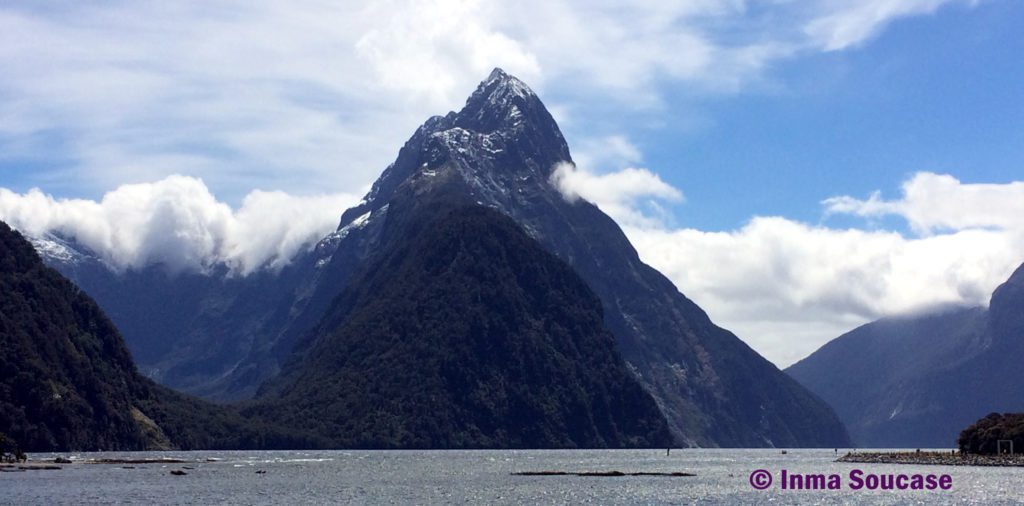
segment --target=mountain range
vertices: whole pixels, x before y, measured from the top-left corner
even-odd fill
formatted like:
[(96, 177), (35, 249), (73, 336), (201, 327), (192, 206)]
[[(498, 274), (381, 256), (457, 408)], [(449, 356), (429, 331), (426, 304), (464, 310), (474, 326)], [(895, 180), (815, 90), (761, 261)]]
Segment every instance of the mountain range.
[(785, 371), (831, 404), (847, 426), (854, 443), (863, 447), (954, 447), (961, 430), (990, 412), (1018, 412), (1024, 409), (1024, 376), (1020, 372), (1020, 361), (1024, 354), (1024, 264), (992, 294), (989, 307), (945, 308), (921, 315), (891, 317), (867, 324), (837, 338)]
[[(289, 404), (339, 432), (334, 441), (338, 445), (482, 446), (631, 446), (663, 443), (665, 429), (674, 443), (692, 446), (845, 446), (847, 433), (830, 407), (711, 319), (659, 272), (644, 263), (615, 222), (591, 202), (565, 196), (551, 179), (556, 168), (573, 160), (559, 128), (537, 95), (519, 80), (496, 68), (458, 111), (428, 119), (403, 146), (360, 204), (344, 212), (337, 230), (278, 270), (265, 269), (242, 278), (222, 267), (206, 272), (172, 272), (160, 265), (120, 272), (71, 238), (54, 235), (32, 238), (48, 262), (88, 292), (117, 324), (142, 372), (165, 385), (217, 401), (254, 399), (248, 413), (279, 416), (298, 426), (309, 426), (311, 419), (287, 414)], [(524, 413), (545, 414), (560, 429), (533, 427)], [(494, 279), (497, 289), (456, 281)], [(414, 418), (439, 407), (435, 417), (414, 424)], [(446, 310), (447, 318), (438, 320), (425, 309)], [(436, 303), (447, 299), (460, 311)], [(660, 416), (648, 416), (652, 404)]]

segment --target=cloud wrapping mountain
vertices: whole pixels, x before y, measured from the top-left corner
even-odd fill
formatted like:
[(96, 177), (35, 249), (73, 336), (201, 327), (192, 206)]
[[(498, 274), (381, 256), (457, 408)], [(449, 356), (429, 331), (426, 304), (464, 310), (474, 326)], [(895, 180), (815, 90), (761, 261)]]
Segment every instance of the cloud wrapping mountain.
[(870, 218), (894, 215), (907, 221), (910, 232), (879, 228), (866, 230), (813, 225), (779, 217), (755, 217), (737, 231), (706, 231), (671, 226), (648, 204), (674, 196), (654, 174), (632, 169), (612, 175), (597, 176), (578, 169), (559, 181), (563, 193), (590, 199), (619, 222), (643, 259), (659, 270), (716, 318), (777, 364), (785, 366), (812, 352), (833, 336), (883, 316), (917, 311), (939, 305), (987, 305), (989, 293), (1021, 263), (1024, 246), (1024, 183), (992, 184), (964, 184), (950, 176), (924, 172), (913, 175), (904, 185), (901, 199), (886, 201), (877, 193), (864, 201), (845, 195), (824, 200), (825, 215), (846, 214)]
[(682, 192), (666, 183), (656, 174), (647, 169), (629, 168), (615, 172), (600, 174), (578, 168), (571, 163), (563, 163), (555, 167), (552, 173), (552, 182), (570, 203), (580, 198), (599, 204), (602, 210), (616, 218), (620, 225), (657, 226), (665, 214), (657, 201), (680, 202), (684, 199)]
[(153, 183), (123, 185), (104, 195), (100, 201), (77, 199), (56, 199), (35, 188), (22, 195), (0, 187), (0, 218), (29, 235), (40, 239), (50, 233), (73, 240), (97, 254), (106, 262), (118, 270), (143, 268), (155, 264), (163, 264), (173, 271), (203, 271), (223, 263), (242, 276), (262, 267), (276, 269), (288, 263), (297, 252), (312, 245), (336, 227), (338, 214), (358, 200), (352, 195), (340, 194), (299, 197), (280, 192), (252, 191), (236, 210), (217, 200), (201, 180), (182, 176), (171, 176)]
[[(682, 193), (648, 170), (632, 168), (616, 172), (598, 173), (568, 165), (555, 170), (554, 180), (567, 199), (587, 198), (618, 221), (643, 258), (769, 359), (783, 366), (802, 358), (833, 336), (883, 316), (916, 311), (939, 305), (986, 305), (990, 293), (1022, 261), (1018, 252), (1024, 251), (1024, 209), (1024, 183), (964, 184), (950, 176), (924, 172), (913, 175), (904, 185), (902, 198), (887, 200), (877, 193), (864, 200), (845, 195), (823, 200), (825, 216), (844, 214), (876, 220), (892, 214), (907, 221), (908, 233), (880, 228), (865, 230), (808, 224), (780, 217), (755, 217), (737, 231), (706, 231), (672, 226), (665, 207), (682, 203)], [(154, 183), (123, 185), (98, 200), (56, 199), (36, 189), (20, 195), (0, 187), (0, 218), (36, 238), (51, 232), (78, 241), (118, 269), (137, 269), (161, 262), (174, 270), (202, 271), (223, 263), (242, 276), (264, 267), (277, 269), (337, 227), (338, 214), (358, 201), (354, 195), (340, 194), (300, 197), (281, 192), (252, 191), (236, 210), (217, 200), (201, 180), (174, 175)]]

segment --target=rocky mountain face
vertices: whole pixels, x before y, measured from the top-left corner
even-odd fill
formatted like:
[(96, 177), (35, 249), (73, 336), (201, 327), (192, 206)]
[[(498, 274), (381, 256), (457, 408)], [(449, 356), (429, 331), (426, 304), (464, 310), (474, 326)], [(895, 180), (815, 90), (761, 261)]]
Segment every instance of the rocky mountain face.
[[(618, 226), (597, 207), (581, 199), (566, 199), (550, 179), (557, 164), (573, 162), (562, 133), (538, 97), (521, 81), (497, 69), (473, 93), (462, 110), (429, 119), (413, 134), (361, 203), (343, 214), (339, 229), (280, 272), (233, 280), (230, 276), (190, 275), (169, 276), (156, 269), (140, 273), (76, 273), (63, 262), (54, 262), (98, 299), (122, 328), (144, 371), (165, 383), (214, 398), (241, 398), (252, 394), (263, 381), (274, 376), (299, 342), (300, 351), (334, 300), (380, 246), (392, 209), (452, 187), (472, 202), (508, 216), (542, 247), (572, 267), (597, 295), (603, 308), (605, 325), (615, 337), (617, 351), (665, 415), (674, 436), (682, 444), (708, 446), (843, 446), (848, 440), (844, 429), (830, 408), (727, 331), (714, 325), (705, 313), (657, 271), (643, 263)], [(146, 288), (175, 298), (188, 314), (170, 315), (167, 310), (140, 308)], [(196, 288), (155, 287), (185, 283)]]
[(458, 194), (445, 196), (433, 195), (392, 204), (378, 252), (356, 275), (332, 305), (309, 340), (300, 344), (296, 359), (267, 388), (253, 414), (324, 435), (335, 448), (581, 448), (665, 447), (674, 441), (655, 402), (626, 367), (604, 322), (600, 302), (569, 266), (544, 250), (512, 221), (496, 211), (459, 198)]
[(888, 318), (862, 326), (830, 342), (805, 359), (785, 371), (830, 403), (847, 426), (855, 444), (864, 447), (955, 447), (959, 432), (975, 420), (991, 412), (1024, 411), (1024, 375), (1019, 374), (1019, 360), (1024, 350), (1024, 265), (1016, 273), (993, 294), (989, 308), (955, 308), (924, 315)]
[(250, 398), (262, 382), (277, 371), (276, 342), (288, 339), (294, 329), (307, 329), (317, 322), (315, 318), (303, 319), (309, 291), (320, 281), (315, 252), (303, 252), (291, 264), (276, 272), (261, 270), (244, 277), (233, 275), (226, 266), (217, 266), (209, 272), (171, 272), (162, 265), (152, 265), (140, 270), (117, 271), (101, 260), (99, 256), (71, 240), (53, 235), (30, 238), (46, 262), (90, 294), (122, 332), (141, 372), (164, 385), (201, 397), (222, 401)]
[(309, 444), (257, 423), (247, 422), (230, 409), (214, 406), (161, 387), (138, 373), (118, 331), (90, 298), (51, 268), (45, 266), (29, 242), (0, 221), (0, 431), (26, 451), (119, 450), (264, 447), (278, 442), (281, 446)]

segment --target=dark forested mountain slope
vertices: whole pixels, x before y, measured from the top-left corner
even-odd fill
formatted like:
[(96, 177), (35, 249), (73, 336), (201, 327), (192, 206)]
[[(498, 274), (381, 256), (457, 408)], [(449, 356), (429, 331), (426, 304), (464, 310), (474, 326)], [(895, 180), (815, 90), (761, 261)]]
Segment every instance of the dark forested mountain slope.
[(1024, 266), (994, 292), (989, 308), (967, 308), (949, 309), (928, 315), (887, 318), (861, 327), (834, 340), (787, 370), (789, 374), (830, 403), (846, 424), (856, 444), (867, 447), (949, 447), (955, 445), (958, 431), (989, 412), (1024, 411), (1024, 374), (1020, 373), (1019, 364), (1024, 350)]
[(120, 335), (96, 304), (57, 272), (44, 265), (30, 243), (0, 221), (0, 430), (26, 451), (89, 450), (127, 450), (185, 448), (229, 448), (310, 444), (259, 425), (246, 422), (230, 409), (214, 406), (165, 389), (138, 374)]
[(472, 203), (453, 204), (432, 200), (415, 203), (415, 213), (395, 208), (388, 218), (388, 241), (334, 303), (292, 370), (277, 380), (255, 413), (332, 437), (334, 446), (383, 448), (562, 447), (646, 447), (672, 444), (667, 425), (652, 398), (638, 383), (616, 351), (614, 338), (603, 325), (601, 303), (572, 269), (539, 246), (504, 215)]
[(105, 448), (142, 447), (143, 435), (132, 415), (132, 402), (135, 396), (134, 366), (119, 337), (97, 307), (57, 273), (43, 265), (30, 244), (4, 224), (0, 224), (0, 430), (27, 448)]

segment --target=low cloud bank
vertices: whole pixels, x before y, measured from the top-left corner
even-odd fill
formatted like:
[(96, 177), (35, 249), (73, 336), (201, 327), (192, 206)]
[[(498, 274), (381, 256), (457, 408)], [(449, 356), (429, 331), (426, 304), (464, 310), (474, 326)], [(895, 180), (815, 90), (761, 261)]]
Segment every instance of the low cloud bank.
[(285, 265), (301, 250), (312, 245), (335, 228), (342, 211), (359, 200), (355, 195), (342, 194), (295, 196), (280, 192), (253, 191), (246, 196), (237, 210), (217, 199), (200, 179), (182, 176), (171, 176), (153, 183), (123, 185), (107, 193), (98, 201), (78, 199), (57, 199), (36, 189), (20, 194), (0, 187), (0, 218), (27, 235), (38, 237), (53, 233), (76, 241), (94, 252), (116, 269), (135, 269), (161, 263), (173, 270), (203, 271), (219, 264), (227, 265), (236, 273), (245, 275), (261, 268), (279, 268)]
[[(827, 341), (859, 325), (889, 315), (920, 311), (943, 305), (987, 305), (991, 293), (1024, 259), (1024, 183), (994, 184), (963, 184), (952, 176), (921, 172), (904, 183), (901, 199), (885, 200), (877, 193), (864, 201), (845, 195), (824, 200), (824, 214), (845, 214), (874, 219), (890, 214), (905, 219), (911, 231), (843, 229), (811, 225), (779, 217), (755, 217), (739, 230), (714, 232), (672, 227), (648, 210), (647, 201), (673, 196), (653, 174), (639, 176), (635, 169), (597, 176), (576, 170), (558, 181), (567, 198), (586, 198), (616, 218), (644, 260), (670, 278), (682, 292), (706, 309), (717, 323), (732, 330), (777, 365), (784, 367), (812, 352)], [(621, 180), (641, 181), (636, 184), (621, 184)], [(616, 187), (628, 189), (615, 194)]]

